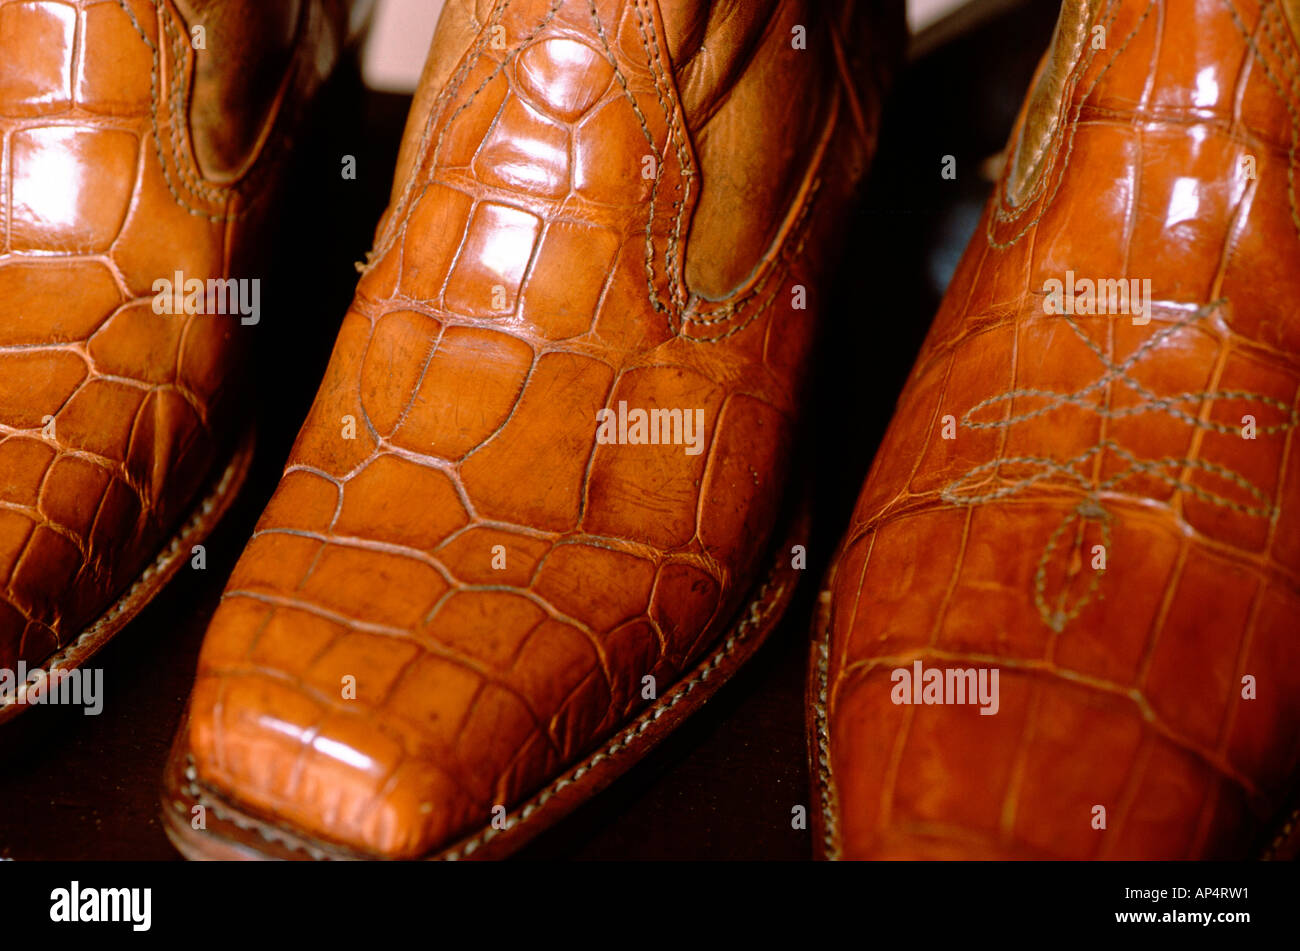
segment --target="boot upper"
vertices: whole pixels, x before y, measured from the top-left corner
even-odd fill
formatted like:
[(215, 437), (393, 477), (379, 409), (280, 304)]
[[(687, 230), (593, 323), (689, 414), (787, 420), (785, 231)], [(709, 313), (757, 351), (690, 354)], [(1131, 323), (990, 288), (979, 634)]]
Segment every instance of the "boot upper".
[[(864, 487), (832, 578), (828, 637), (817, 658), (813, 704), (820, 706), (824, 849), (841, 857), (1193, 858), (1237, 855), (1276, 811), (1296, 775), (1300, 730), (1300, 442), (1296, 436), (1300, 354), (1300, 214), (1296, 186), (1300, 106), (1295, 3), (1067, 0), (1053, 42), (1006, 153), (1007, 167), (952, 281)], [(997, 672), (1000, 697), (991, 713), (946, 693), (949, 671)], [(925, 691), (930, 669), (945, 681), (930, 700)]]
[(614, 729), (692, 666), (726, 627), (755, 579), (785, 501), (785, 478), (835, 213), (863, 168), (875, 132), (875, 99), (844, 80), (865, 13), (840, 4), (672, 4), (674, 19), (648, 0), (449, 3), (409, 122), (392, 199), (319, 392), (276, 492), (236, 569), (204, 643), (187, 740), (198, 780), (247, 806), (368, 854), (417, 856), (487, 823), (497, 808), (513, 808)]
[[(338, 55), (346, 14), (340, 3), (303, 0), (256, 19), (269, 41), (241, 37), (229, 11), (248, 6), (137, 0), (46, 2), (9, 0), (0, 4), (0, 472), (0, 667), (42, 664), (70, 645), (155, 558), (229, 448), (234, 427), (242, 312), (227, 317), (186, 311), (183, 299), (196, 281), (207, 295), (208, 281), (252, 277), (258, 232), (299, 111)], [(172, 285), (180, 279), (169, 308), (158, 308), (160, 280)]]

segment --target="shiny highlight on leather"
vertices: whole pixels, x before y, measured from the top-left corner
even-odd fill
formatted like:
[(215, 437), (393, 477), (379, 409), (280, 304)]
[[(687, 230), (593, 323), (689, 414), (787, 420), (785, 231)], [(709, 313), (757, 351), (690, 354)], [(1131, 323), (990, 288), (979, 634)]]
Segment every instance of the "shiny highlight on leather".
[[(274, 109), (277, 147), (260, 149), (245, 178), (222, 184), (207, 179), (194, 159), (188, 91), (198, 69), (185, 22), (169, 1), (52, 2), (0, 1), (0, 134), (5, 166), (0, 175), (0, 603), (0, 667), (39, 666), (52, 655), (63, 656), (86, 629), (104, 627), (104, 612), (121, 609), (120, 595), (141, 579), (191, 512), (205, 483), (225, 470), (239, 436), (240, 318), (157, 313), (153, 306), (157, 279), (248, 277), (261, 249), (257, 237), (263, 208), (279, 177), (290, 134), (338, 53), (344, 7), (326, 0), (309, 1)], [(265, 104), (227, 100), (222, 108), (233, 124), (245, 114), (265, 115)]]
[[(787, 504), (787, 473), (826, 268), (845, 204), (873, 144), (853, 121), (830, 35), (854, 47), (870, 22), (845, 3), (788, 3), (806, 18), (808, 50), (795, 50), (781, 33), (742, 70), (715, 77), (698, 64), (690, 92), (726, 114), (731, 90), (763, 86), (751, 71), (809, 79), (801, 119), (812, 130), (793, 144), (759, 99), (745, 105), (753, 129), (737, 132), (730, 151), (766, 148), (782, 158), (744, 189), (772, 231), (746, 252), (741, 234), (693, 227), (705, 196), (734, 187), (721, 163), (730, 132), (696, 136), (708, 121), (688, 107), (673, 38), (653, 0), (506, 0), (490, 5), (451, 0), (433, 50), (464, 50), (458, 62), (426, 69), (444, 85), (417, 92), (393, 198), (315, 403), (207, 634), (180, 756), (191, 755), (197, 788), (296, 836), (374, 856), (428, 856), (524, 801), (647, 709), (649, 682), (661, 695), (710, 653), (757, 582)], [(699, 454), (676, 444), (611, 444), (597, 440), (597, 411), (626, 407), (700, 413), (705, 425)], [(715, 301), (694, 292), (687, 261), (714, 259), (725, 274), (739, 252), (746, 276)], [(721, 51), (762, 34), (749, 6), (735, 5), (732, 18), (709, 23), (703, 44)], [(808, 308), (794, 306), (796, 284), (806, 288)], [(344, 678), (355, 677), (355, 698), (343, 695)]]
[(1062, 124), (1068, 84), (1085, 44), (1089, 41), (1090, 31), (1100, 0), (1063, 0), (1060, 15), (1047, 53), (1026, 106), (1026, 113), (1010, 159), (1010, 168), (1005, 180), (1004, 193), (1008, 205), (1018, 206), (1040, 180), (1050, 147)]
[[(1300, 224), (1295, 191), (1300, 124), (1300, 53), (1277, 2), (1106, 0), (1107, 48), (1086, 47), (1074, 71), (1052, 160), (1026, 202), (1013, 208), (993, 196), (944, 298), (869, 475), (830, 577), (814, 663), (824, 679), (810, 686), (810, 724), (818, 751), (821, 847), (842, 858), (1229, 858), (1251, 854), (1300, 780), (1300, 438)], [(1000, 670), (1000, 710), (987, 717), (971, 705), (894, 702), (891, 675), (920, 661), (927, 668)], [(1150, 281), (1149, 312), (1049, 313), (1047, 282), (1071, 275), (1097, 281)]]

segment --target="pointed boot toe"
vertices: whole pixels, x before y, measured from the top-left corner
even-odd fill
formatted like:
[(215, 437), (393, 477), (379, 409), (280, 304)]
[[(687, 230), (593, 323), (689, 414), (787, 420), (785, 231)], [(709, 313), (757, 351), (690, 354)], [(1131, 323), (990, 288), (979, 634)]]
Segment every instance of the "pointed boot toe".
[(5, 142), (0, 260), (0, 583), (0, 720), (42, 700), (43, 677), (77, 667), (138, 612), (183, 564), (229, 506), (247, 470), (253, 439), (241, 426), (242, 330), (256, 295), (250, 283), (265, 206), (282, 171), (283, 144), (338, 53), (345, 18), (342, 4), (324, 1), (288, 5), (229, 4), (219, 12), (188, 0), (14, 3), (0, 6), (0, 137)]
[(873, 146), (880, 82), (860, 41), (883, 6), (838, 4), (662, 4), (621, 0), (494, 3), (482, 21), (460, 0), (445, 11), (403, 143), (394, 194), (318, 395), (271, 502), (238, 566), (203, 648), (190, 715), (169, 768), (164, 808), (172, 840), (189, 856), (473, 858), (507, 854), (605, 785), (715, 691), (771, 630), (795, 587), (790, 548), (804, 536), (788, 471), (825, 271), (844, 206)]

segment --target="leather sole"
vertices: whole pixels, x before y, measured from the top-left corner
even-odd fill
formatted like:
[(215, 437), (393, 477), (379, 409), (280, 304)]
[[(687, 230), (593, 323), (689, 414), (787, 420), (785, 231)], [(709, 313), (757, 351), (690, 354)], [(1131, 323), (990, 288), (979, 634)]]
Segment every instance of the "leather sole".
[[(838, 859), (834, 841), (835, 804), (830, 772), (829, 735), (827, 721), (830, 614), (834, 577), (834, 567), (827, 577), (819, 594), (814, 615), (807, 683), (806, 708), (810, 775), (815, 806), (812, 819), (814, 859)], [(1264, 839), (1265, 845), (1254, 850), (1258, 859), (1281, 861), (1300, 859), (1300, 804), (1274, 822)]]
[(108, 610), (65, 646), (43, 661), (41, 667), (30, 669), (28, 682), (21, 685), (14, 698), (6, 702), (0, 700), (0, 724), (16, 715), (31, 705), (23, 702), (31, 675), (39, 670), (47, 675), (53, 667), (66, 671), (80, 667), (144, 609), (189, 559), (192, 547), (207, 538), (231, 506), (247, 476), (252, 461), (255, 439), (251, 427), (241, 438), (231, 458), (209, 483), (202, 499), (190, 513), (176, 534)]
[[(784, 536), (784, 544), (776, 546), (765, 578), (757, 584), (714, 650), (611, 738), (495, 824), (488, 824), (452, 844), (419, 857), (428, 861), (502, 858), (515, 851), (610, 784), (632, 766), (715, 693), (764, 643), (789, 605), (801, 573), (791, 565), (790, 547), (808, 538), (809, 513), (803, 504)], [(194, 766), (183, 745), (188, 729), (188, 710), (166, 766), (162, 811), (164, 828), (173, 845), (189, 860), (272, 859), (362, 860), (381, 858), (314, 838), (246, 810), (198, 781)], [(197, 807), (202, 806), (205, 829), (193, 828)]]

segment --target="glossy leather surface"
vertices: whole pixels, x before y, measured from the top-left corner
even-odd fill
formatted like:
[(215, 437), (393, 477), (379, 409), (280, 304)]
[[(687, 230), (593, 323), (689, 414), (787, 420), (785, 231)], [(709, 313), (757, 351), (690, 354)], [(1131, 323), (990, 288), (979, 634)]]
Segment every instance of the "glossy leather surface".
[[(1285, 4), (1248, 0), (1067, 0), (1064, 24), (1083, 21), (1082, 43), (1071, 28), (1057, 31), (1070, 50), (1049, 55), (1040, 81), (1008, 150), (1011, 160), (952, 282), (862, 492), (831, 581), (829, 645), (818, 651), (811, 701), (829, 717), (820, 736), (824, 851), (842, 858), (1182, 858), (1241, 855), (1252, 847), (1296, 780), (1300, 741), (1300, 316), (1300, 213), (1295, 182), (1300, 116), (1300, 55)], [(894, 670), (926, 667), (1000, 671), (998, 713), (981, 716), (978, 705), (895, 703)], [(1045, 313), (1046, 281), (1149, 278), (1154, 303), (1148, 323), (1141, 316)], [(1092, 44), (1096, 26), (1104, 27), (1105, 49)]]
[[(710, 647), (752, 584), (785, 501), (785, 476), (834, 224), (875, 140), (877, 75), (861, 38), (881, 4), (658, 4), (650, 0), (451, 0), (407, 128), (392, 201), (311, 413), (206, 636), (187, 736), (198, 781), (250, 810), (369, 855), (425, 855), (531, 793), (647, 703), (646, 676), (662, 691)], [(597, 444), (597, 411), (619, 407), (703, 411), (699, 452), (682, 445)], [(793, 26), (806, 26), (807, 49), (791, 48)]]
[[(237, 425), (239, 329), (241, 316), (161, 315), (153, 307), (157, 279), (251, 278), (258, 229), (301, 110), (339, 54), (347, 12), (341, 0), (303, 0), (272, 50), (231, 18), (242, 8), (187, 3), (193, 23), (166, 0), (5, 0), (0, 3), (0, 577), (0, 667), (40, 664), (101, 614), (163, 547), (209, 474), (229, 449)], [(227, 143), (241, 168), (218, 184), (200, 170)], [(207, 51), (193, 48), (190, 26), (207, 26)], [(258, 132), (227, 142), (246, 115)], [(220, 108), (192, 107), (213, 100), (215, 87), (225, 89)], [(232, 71), (253, 74), (243, 85), (229, 83)]]

